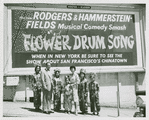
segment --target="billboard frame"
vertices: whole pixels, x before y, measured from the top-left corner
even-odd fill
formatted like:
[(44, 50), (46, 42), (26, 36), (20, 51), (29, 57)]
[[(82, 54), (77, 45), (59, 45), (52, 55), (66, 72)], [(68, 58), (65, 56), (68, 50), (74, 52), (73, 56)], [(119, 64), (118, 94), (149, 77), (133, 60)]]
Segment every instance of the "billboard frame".
[[(143, 27), (142, 29), (143, 25), (142, 21), (140, 21), (140, 12), (138, 9), (136, 10), (127, 11), (123, 10), (112, 10), (114, 11), (109, 10), (105, 11), (106, 10), (99, 10), (91, 9), (89, 10), (79, 9), (55, 8), (38, 8), (20, 7), (13, 7), (15, 6), (7, 8), (7, 12), (8, 20), (5, 24), (8, 24), (7, 32), (7, 36), (8, 36), (6, 40), (4, 40), (4, 42), (7, 41), (9, 47), (8, 48), (4, 47), (4, 52), (8, 54), (3, 54), (7, 56), (5, 59), (5, 63), (4, 67), (6, 67), (6, 69), (4, 69), (4, 75), (29, 75), (33, 73), (34, 72), (34, 68), (12, 68), (12, 28), (11, 30), (12, 21), (11, 10), (29, 10), (54, 11), (58, 11), (81, 12), (100, 13), (98, 12), (107, 13), (113, 13), (130, 14), (134, 14), (135, 16), (135, 24), (136, 36), (137, 46), (136, 44), (137, 52), (137, 65), (129, 66), (96, 66), (98, 67), (92, 66), (81, 66), (77, 67), (77, 72), (81, 69), (79, 68), (83, 68), (87, 69), (87, 72), (131, 72), (129, 71), (134, 72), (141, 71), (139, 72), (145, 71), (144, 60), (145, 62), (145, 54), (143, 48), (145, 39), (143, 33), (144, 35)], [(62, 72), (62, 74), (66, 74), (69, 73), (69, 67), (59, 67)], [(51, 70), (56, 69), (53, 66)], [(7, 57), (8, 60), (6, 60)]]

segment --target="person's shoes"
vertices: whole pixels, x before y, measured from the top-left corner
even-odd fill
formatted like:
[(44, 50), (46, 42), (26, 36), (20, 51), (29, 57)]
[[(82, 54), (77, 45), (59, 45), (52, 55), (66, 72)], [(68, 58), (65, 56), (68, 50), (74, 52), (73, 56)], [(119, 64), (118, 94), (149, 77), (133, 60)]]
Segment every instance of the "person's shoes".
[(97, 116), (100, 116), (99, 112), (97, 112)]
[(57, 112), (61, 112), (62, 111), (58, 109)]
[(54, 111), (59, 112), (61, 111), (58, 109), (54, 109)]
[(36, 107), (36, 111), (40, 111), (42, 110), (38, 107), (37, 109)]
[(54, 111), (49, 111), (50, 113), (54, 113)]
[(70, 111), (68, 111), (69, 116), (70, 115)]
[(86, 115), (86, 113), (83, 113), (83, 115)]
[(87, 115), (88, 113), (88, 111), (85, 111), (84, 114)]
[(66, 115), (68, 112), (69, 111), (65, 111)]
[(85, 112), (80, 113), (84, 115), (85, 115)]
[(39, 107), (35, 107), (36, 111), (37, 110), (41, 109)]
[(43, 111), (43, 113), (49, 114), (51, 113), (47, 111)]
[(76, 117), (78, 114), (76, 111), (75, 113)]
[(95, 115), (95, 112), (93, 112), (93, 115)]
[(48, 110), (47, 114), (51, 114), (50, 110), (49, 112)]

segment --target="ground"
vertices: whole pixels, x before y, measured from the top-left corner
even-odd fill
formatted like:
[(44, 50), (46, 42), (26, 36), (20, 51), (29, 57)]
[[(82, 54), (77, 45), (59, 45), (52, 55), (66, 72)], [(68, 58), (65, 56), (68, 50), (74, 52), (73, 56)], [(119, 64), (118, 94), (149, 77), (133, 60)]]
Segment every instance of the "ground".
[[(56, 112), (49, 114), (42, 113), (42, 111), (35, 111), (34, 107), (32, 102), (3, 102), (3, 117), (50, 117), (48, 116), (52, 117), (56, 117), (54, 118), (59, 117), (90, 117), (88, 118), (106, 117), (112, 118), (113, 117), (118, 117), (118, 112), (117, 108), (103, 107), (101, 107), (100, 116), (95, 115), (95, 116), (92, 115), (90, 111), (90, 108), (88, 113), (89, 114), (85, 115), (80, 114), (80, 110), (78, 116), (74, 115), (76, 114), (72, 113), (69, 115), (63, 112), (63, 108), (61, 112)], [(130, 109), (122, 109), (118, 110), (120, 111), (119, 113), (119, 117), (133, 117), (134, 113), (138, 110), (136, 109), (132, 109), (128, 108)], [(74, 109), (73, 107), (72, 112), (74, 111)]]

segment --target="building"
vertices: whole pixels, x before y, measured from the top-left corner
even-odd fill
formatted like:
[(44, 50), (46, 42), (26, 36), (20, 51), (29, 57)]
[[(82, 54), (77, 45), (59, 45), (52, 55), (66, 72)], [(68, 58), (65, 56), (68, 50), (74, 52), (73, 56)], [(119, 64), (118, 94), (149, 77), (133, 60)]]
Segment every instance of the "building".
[(135, 100), (136, 100), (135, 91), (139, 89), (145, 89), (146, 58), (145, 34), (146, 30), (146, 4), (68, 4), (32, 3), (26, 4), (28, 3), (8, 4), (4, 4), (4, 40), (3, 44), (4, 48), (4, 67), (3, 100), (20, 101), (28, 101), (33, 95), (30, 83), (30, 77), (34, 72), (34, 65), (39, 62), (44, 67), (46, 62), (49, 61), (52, 63), (52, 71), (58, 66), (61, 70), (61, 76), (63, 79), (65, 75), (69, 73), (69, 65), (77, 65), (77, 73), (82, 68), (87, 69), (87, 75), (91, 72), (96, 72), (98, 77), (97, 80), (100, 85), (100, 100), (101, 106), (109, 106), (116, 107), (118, 103), (122, 107), (136, 107)]

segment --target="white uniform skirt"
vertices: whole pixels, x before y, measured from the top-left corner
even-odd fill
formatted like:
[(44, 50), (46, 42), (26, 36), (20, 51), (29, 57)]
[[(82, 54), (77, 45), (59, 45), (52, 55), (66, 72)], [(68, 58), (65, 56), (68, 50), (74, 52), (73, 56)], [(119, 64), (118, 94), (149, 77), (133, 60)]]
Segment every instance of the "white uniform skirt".
[(74, 102), (78, 102), (78, 90), (75, 88), (73, 88), (73, 100)]

